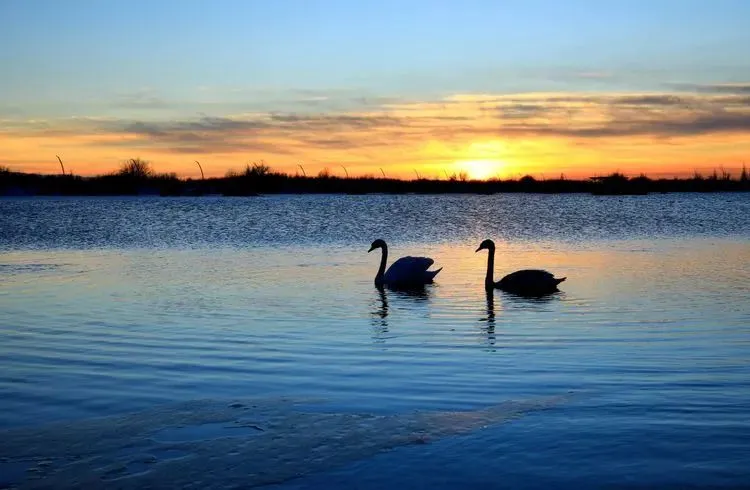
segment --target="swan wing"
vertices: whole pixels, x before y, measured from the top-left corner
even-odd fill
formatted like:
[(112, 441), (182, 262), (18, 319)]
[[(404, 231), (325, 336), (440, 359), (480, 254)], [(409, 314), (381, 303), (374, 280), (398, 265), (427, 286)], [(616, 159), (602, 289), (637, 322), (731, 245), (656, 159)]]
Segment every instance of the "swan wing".
[(418, 257), (406, 256), (398, 259), (389, 267), (384, 276), (385, 281), (392, 284), (405, 283), (414, 283), (423, 284), (435, 276), (426, 270), (435, 263), (433, 259), (426, 257)]
[(502, 280), (515, 281), (548, 281), (554, 278), (553, 274), (545, 270), (531, 269), (522, 270), (516, 271), (505, 276)]
[(500, 279), (500, 283), (507, 286), (520, 286), (528, 284), (545, 283), (550, 282), (555, 279), (555, 276), (545, 270), (537, 269), (525, 269), (520, 271), (512, 272), (506, 276)]
[(541, 291), (554, 289), (561, 282), (566, 278), (556, 279), (553, 274), (544, 270), (528, 269), (526, 270), (520, 270), (507, 275), (500, 280), (498, 284), (501, 288), (509, 290), (526, 291)]

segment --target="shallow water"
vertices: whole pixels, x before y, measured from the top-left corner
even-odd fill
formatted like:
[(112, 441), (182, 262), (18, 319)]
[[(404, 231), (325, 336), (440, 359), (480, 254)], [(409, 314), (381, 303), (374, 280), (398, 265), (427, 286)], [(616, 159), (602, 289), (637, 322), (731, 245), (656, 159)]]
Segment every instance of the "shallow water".
[[(281, 196), (252, 199), (145, 199), (0, 199), (0, 426), (8, 441), (30, 429), (42, 440), (64, 439), (64, 430), (86, 429), (92, 440), (127, 415), (152, 428), (163, 425), (153, 444), (187, 444), (196, 434), (223, 442), (226, 429), (194, 405), (197, 427), (166, 423), (152, 414), (202, 398), (226, 408), (235, 401), (280, 397), (317, 402), (292, 409), (273, 404), (272, 416), (287, 420), (294, 412), (335, 414), (293, 440), (307, 440), (312, 448), (335, 432), (369, 434), (358, 417), (396, 417), (381, 439), (372, 436), (334, 451), (295, 453), (279, 449), (266, 465), (264, 478), (237, 481), (223, 469), (203, 484), (213, 486), (277, 482), (281, 488), (481, 487), (750, 485), (750, 425), (747, 406), (750, 385), (750, 201), (745, 194), (679, 195), (626, 197), (500, 195), (492, 196)], [(37, 485), (79, 470), (95, 481), (135, 487), (169, 473), (170, 464), (217, 468), (210, 444), (199, 450), (158, 446), (160, 466), (140, 461), (117, 470), (112, 464), (53, 463), (54, 472), (40, 470), (30, 448), (19, 444), (0, 453), (0, 472), (6, 484)], [(560, 293), (544, 300), (519, 299), (499, 292), (488, 298), (482, 287), (487, 255), (473, 251), (488, 236), (498, 245), (497, 275), (524, 267), (542, 267), (567, 278)], [(422, 295), (376, 290), (371, 282), (380, 256), (365, 252), (376, 236), (388, 240), (392, 256), (429, 255), (444, 269)], [(494, 407), (554, 398), (559, 402), (509, 418), (505, 412), (464, 432), (451, 431), (450, 412), (482, 414)], [(428, 444), (414, 443), (415, 414), (431, 414), (449, 422), (424, 429)], [(238, 440), (251, 455), (259, 435), (246, 426)], [(288, 440), (294, 429), (278, 426), (280, 440)], [(126, 451), (125, 437), (107, 449)], [(91, 417), (113, 416), (96, 426)], [(289, 457), (300, 471), (289, 472)]]

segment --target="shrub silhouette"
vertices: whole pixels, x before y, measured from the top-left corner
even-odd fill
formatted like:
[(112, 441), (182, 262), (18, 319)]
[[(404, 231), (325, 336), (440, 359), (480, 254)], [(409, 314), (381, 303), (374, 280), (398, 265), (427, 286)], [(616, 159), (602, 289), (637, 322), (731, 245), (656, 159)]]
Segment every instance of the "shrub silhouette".
[(265, 164), (266, 163), (262, 160), (259, 162), (255, 162), (251, 165), (247, 164), (243, 175), (250, 178), (263, 177), (271, 174), (271, 167)]
[(139, 179), (146, 179), (152, 176), (154, 173), (150, 162), (137, 158), (132, 158), (123, 163), (117, 173), (118, 176)]

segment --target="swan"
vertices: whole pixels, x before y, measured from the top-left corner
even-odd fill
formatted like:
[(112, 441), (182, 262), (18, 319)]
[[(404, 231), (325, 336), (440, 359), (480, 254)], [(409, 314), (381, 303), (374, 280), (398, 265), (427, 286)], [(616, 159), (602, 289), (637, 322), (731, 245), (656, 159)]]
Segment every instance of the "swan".
[(496, 289), (502, 290), (511, 293), (528, 296), (539, 296), (558, 292), (558, 284), (566, 280), (566, 277), (560, 278), (556, 278), (549, 272), (542, 270), (520, 270), (509, 274), (505, 276), (498, 282), (493, 282), (493, 276), (495, 249), (495, 243), (488, 239), (481, 242), (475, 253), (487, 248), (488, 252), (487, 271), (485, 281), (485, 289), (489, 291)]
[(408, 256), (400, 258), (391, 265), (386, 272), (385, 270), (388, 253), (388, 249), (385, 241), (381, 239), (376, 239), (372, 243), (368, 253), (378, 248), (382, 250), (381, 262), (374, 281), (376, 286), (407, 287), (421, 286), (432, 283), (434, 278), (443, 268), (432, 271), (427, 270), (434, 263), (433, 259), (426, 257), (414, 257)]

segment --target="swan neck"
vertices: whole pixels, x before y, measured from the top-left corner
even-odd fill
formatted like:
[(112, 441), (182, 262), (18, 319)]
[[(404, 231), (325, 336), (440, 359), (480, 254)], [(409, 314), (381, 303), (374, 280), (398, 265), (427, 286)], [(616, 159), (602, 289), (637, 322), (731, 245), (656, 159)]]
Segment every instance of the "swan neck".
[(488, 253), (487, 270), (485, 280), (485, 288), (488, 290), (492, 290), (494, 287), (494, 278), (493, 273), (494, 269), (495, 247), (488, 248)]
[(388, 253), (387, 246), (383, 245), (382, 247), (381, 260), (379, 268), (375, 280), (375, 284), (379, 285), (383, 284), (383, 279), (385, 271)]

